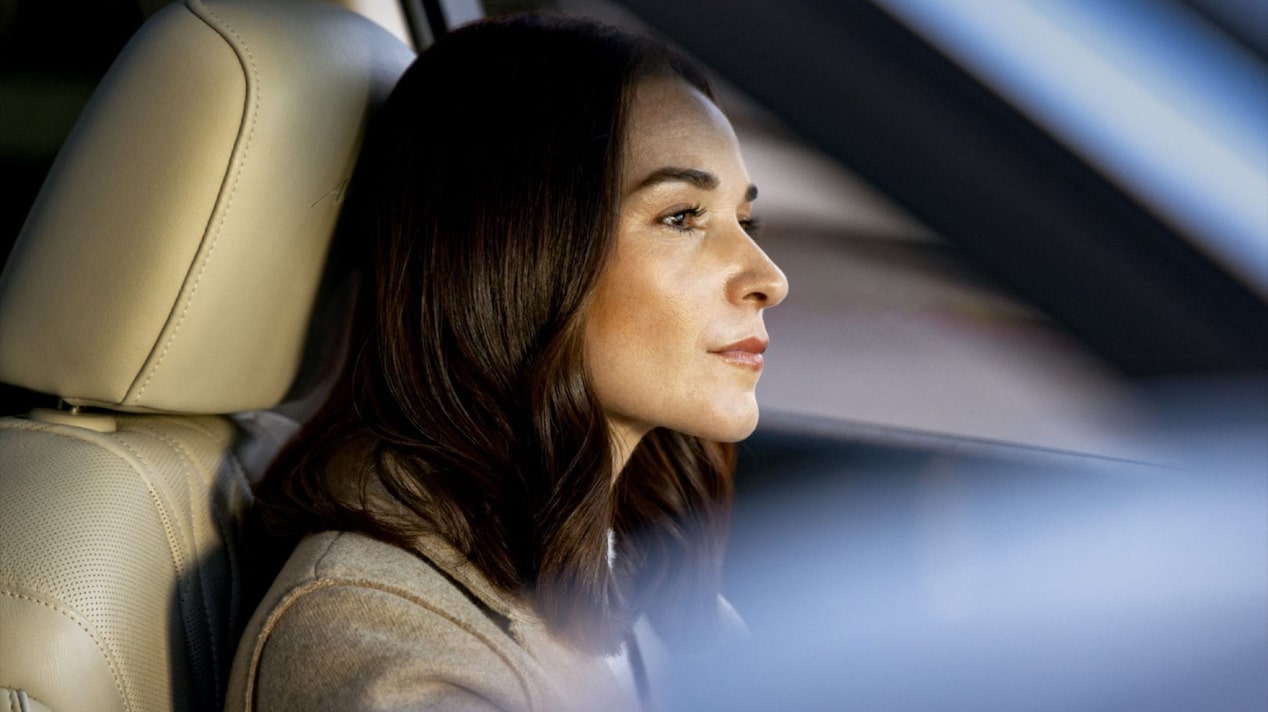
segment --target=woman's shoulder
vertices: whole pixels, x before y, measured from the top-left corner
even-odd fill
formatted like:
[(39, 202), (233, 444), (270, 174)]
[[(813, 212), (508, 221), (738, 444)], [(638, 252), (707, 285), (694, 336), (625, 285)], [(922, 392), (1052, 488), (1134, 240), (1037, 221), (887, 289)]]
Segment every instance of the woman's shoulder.
[(493, 587), (464, 556), (437, 538), (424, 538), (408, 549), (352, 532), (324, 532), (306, 537), (297, 547), (251, 619), (236, 653), (225, 712), (296, 710), (453, 710), (457, 711), (611, 709), (620, 692), (603, 659), (581, 654), (556, 641), (526, 603)]
[(495, 598), (499, 608), (512, 607), (512, 601), (492, 588), (473, 568), (466, 564), (464, 557), (437, 537), (420, 538), (415, 546), (406, 548), (356, 532), (328, 531), (307, 536), (300, 542), (275, 580), (271, 594), (290, 589), (339, 585), (378, 589), (401, 589), (421, 601), (460, 603), (468, 599), (459, 589), (475, 587), (481, 598)]
[[(253, 617), (239, 647), (230, 681), (228, 710), (327, 709), (447, 709), (531, 709), (539, 693), (504, 614), (510, 604), (502, 598), (486, 603), (432, 558), (454, 565), (453, 551), (437, 543), (415, 552), (353, 532), (327, 532), (306, 537), (298, 546)], [(407, 698), (411, 705), (397, 707)]]

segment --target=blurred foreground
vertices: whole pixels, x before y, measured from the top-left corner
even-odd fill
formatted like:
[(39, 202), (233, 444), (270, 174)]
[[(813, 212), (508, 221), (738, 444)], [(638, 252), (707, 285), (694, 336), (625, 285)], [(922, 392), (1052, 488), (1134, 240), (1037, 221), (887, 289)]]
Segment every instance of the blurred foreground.
[(1170, 385), (1150, 388), (1141, 396), (1152, 416), (1148, 436), (1155, 456), (1145, 463), (968, 441), (810, 436), (804, 428), (765, 428), (748, 443), (729, 563), (727, 592), (752, 629), (752, 643), (676, 669), (672, 710), (1154, 710), (1268, 710), (1268, 381), (1248, 380), (1216, 385)]

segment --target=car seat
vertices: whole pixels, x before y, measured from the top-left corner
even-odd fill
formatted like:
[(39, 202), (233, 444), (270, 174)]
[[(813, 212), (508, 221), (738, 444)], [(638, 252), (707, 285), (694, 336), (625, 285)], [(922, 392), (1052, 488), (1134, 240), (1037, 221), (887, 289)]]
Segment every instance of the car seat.
[(248, 615), (240, 588), (242, 516), (250, 505), (250, 484), (295, 426), (269, 409), (285, 399), (321, 344), (307, 337), (323, 278), (330, 238), (370, 109), (383, 99), (414, 54), (397, 39), (363, 17), (326, 3), (186, 0), (164, 8), (147, 21), (113, 65), (66, 140), (0, 276), (0, 381), (49, 396), (49, 407), (0, 420), (0, 706), (15, 710), (219, 711), (238, 632)]

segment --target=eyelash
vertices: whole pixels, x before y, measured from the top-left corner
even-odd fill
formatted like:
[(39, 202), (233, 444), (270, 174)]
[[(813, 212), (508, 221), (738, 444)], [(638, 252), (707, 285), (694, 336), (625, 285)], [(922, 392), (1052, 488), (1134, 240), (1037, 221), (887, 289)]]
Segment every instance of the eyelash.
[(687, 218), (698, 219), (704, 215), (706, 212), (699, 203), (688, 208), (676, 211), (661, 218), (660, 222), (671, 229), (681, 232), (690, 232), (695, 229), (694, 226), (687, 224)]
[[(660, 222), (667, 227), (679, 232), (690, 232), (697, 228), (687, 223), (688, 219), (698, 219), (704, 216), (706, 211), (701, 205), (697, 204), (688, 208), (674, 212), (661, 218)], [(740, 226), (749, 236), (756, 236), (760, 231), (762, 223), (756, 216), (739, 219)]]

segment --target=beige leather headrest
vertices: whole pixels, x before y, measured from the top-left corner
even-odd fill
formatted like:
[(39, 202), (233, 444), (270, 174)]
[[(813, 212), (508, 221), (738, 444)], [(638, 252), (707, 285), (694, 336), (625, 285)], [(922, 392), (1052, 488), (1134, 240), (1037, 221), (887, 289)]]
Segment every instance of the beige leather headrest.
[(330, 237), (360, 142), (368, 109), (382, 101), (414, 53), (368, 19), (322, 2), (222, 2), (187, 0), (158, 12), (130, 42), (96, 91), (55, 162), (0, 278), (0, 381), (63, 397), (69, 403), (132, 411), (225, 413), (273, 406), (283, 398), (296, 374)]

